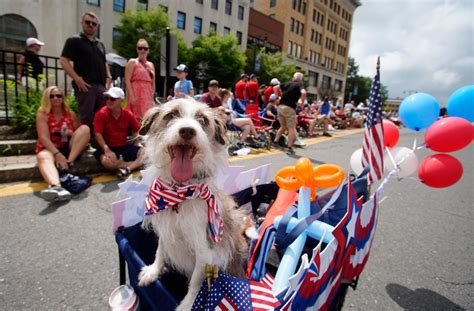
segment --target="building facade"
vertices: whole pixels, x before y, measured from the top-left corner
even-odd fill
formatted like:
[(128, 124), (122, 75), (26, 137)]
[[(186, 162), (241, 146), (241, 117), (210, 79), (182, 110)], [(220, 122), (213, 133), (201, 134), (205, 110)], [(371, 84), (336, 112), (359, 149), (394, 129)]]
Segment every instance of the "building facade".
[(84, 12), (91, 11), (98, 15), (100, 23), (97, 35), (103, 41), (108, 52), (114, 52), (113, 45), (114, 36), (120, 35), (115, 31), (115, 27), (120, 21), (120, 15), (127, 10), (147, 10), (160, 5), (167, 10), (171, 27), (181, 30), (184, 38), (189, 44), (201, 34), (206, 35), (210, 30), (214, 30), (218, 34), (224, 34), (228, 32), (236, 36), (243, 50), (246, 48), (249, 10), (249, 2), (245, 0), (2, 0), (0, 4), (0, 49), (22, 51), (25, 47), (25, 40), (29, 37), (36, 37), (45, 43), (40, 54), (51, 56), (60, 56), (65, 40), (72, 35), (81, 32), (80, 24), (81, 16)]
[(338, 97), (342, 98), (344, 94), (345, 82), (350, 38), (352, 26), (352, 19), (355, 9), (362, 4), (357, 0), (261, 0), (252, 2), (251, 7), (285, 24), (283, 35), (283, 51), (287, 62), (293, 62), (299, 67), (306, 71), (308, 80), (308, 93), (311, 98), (327, 95), (334, 98)]

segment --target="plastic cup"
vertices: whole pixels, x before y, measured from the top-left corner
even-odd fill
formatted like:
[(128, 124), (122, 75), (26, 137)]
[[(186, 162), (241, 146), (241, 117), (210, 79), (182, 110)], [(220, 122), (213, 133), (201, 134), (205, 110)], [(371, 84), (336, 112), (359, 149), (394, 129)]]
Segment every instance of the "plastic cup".
[(139, 300), (132, 287), (126, 284), (118, 287), (114, 289), (109, 298), (109, 305), (112, 311), (133, 311), (139, 309)]

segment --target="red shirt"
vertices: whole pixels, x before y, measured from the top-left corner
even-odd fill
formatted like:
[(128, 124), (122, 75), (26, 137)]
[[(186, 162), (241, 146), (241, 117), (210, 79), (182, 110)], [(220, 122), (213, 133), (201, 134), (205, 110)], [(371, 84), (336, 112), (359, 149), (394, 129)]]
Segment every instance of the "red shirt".
[[(68, 130), (74, 131), (72, 119), (71, 115), (67, 112), (63, 112), (63, 115), (57, 122), (54, 117), (54, 113), (50, 112), (48, 115), (48, 121), (47, 121), (50, 137), (50, 139), (54, 145), (58, 148), (63, 148), (67, 143), (61, 142), (61, 131), (63, 123), (66, 123)], [(39, 153), (45, 147), (39, 139), (37, 142), (35, 153)]]
[(259, 86), (255, 81), (249, 81), (247, 84), (247, 92), (248, 100), (252, 100), (255, 102), (259, 101), (258, 100), (258, 96)]
[(239, 80), (235, 85), (235, 98), (241, 100), (247, 100), (247, 97), (245, 93), (246, 89), (247, 83), (242, 80)]
[(103, 137), (107, 145), (111, 147), (119, 147), (128, 145), (127, 136), (138, 131), (140, 129), (140, 125), (136, 118), (129, 110), (121, 109), (121, 113), (118, 119), (114, 118), (111, 111), (105, 106), (96, 112), (93, 125), (94, 133), (102, 134)]
[(214, 99), (212, 99), (209, 93), (209, 92), (205, 93), (204, 93), (199, 100), (201, 102), (205, 103), (211, 108), (216, 108), (222, 106), (223, 106), (221, 98), (217, 95), (216, 96)]
[[(265, 103), (269, 103), (270, 102), (270, 98), (271, 94), (274, 94), (274, 88), (273, 86), (269, 86), (264, 92), (264, 99)], [(281, 97), (282, 95), (281, 90), (278, 91), (278, 96)]]

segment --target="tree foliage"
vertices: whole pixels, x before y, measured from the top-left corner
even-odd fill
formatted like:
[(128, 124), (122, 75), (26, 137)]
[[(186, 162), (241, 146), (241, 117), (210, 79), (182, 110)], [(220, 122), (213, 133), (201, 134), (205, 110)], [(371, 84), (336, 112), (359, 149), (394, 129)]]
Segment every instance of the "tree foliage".
[(137, 41), (141, 38), (146, 39), (150, 47), (150, 53), (147, 59), (154, 63), (157, 68), (160, 63), (160, 47), (161, 39), (165, 37), (166, 32), (166, 28), (170, 26), (167, 13), (159, 6), (148, 11), (135, 12), (135, 11), (128, 10), (121, 15), (120, 23), (116, 26), (116, 30), (120, 33), (114, 46), (114, 47), (120, 55), (128, 59), (137, 57), (136, 48)]
[(304, 74), (306, 73), (298, 67), (293, 63), (285, 64), (283, 62), (283, 55), (281, 52), (277, 53), (269, 53), (261, 52), (261, 67), (258, 73), (260, 79), (259, 82), (264, 83), (268, 85), (272, 78), (277, 78), (281, 82), (288, 81), (292, 79), (294, 73), (298, 71)]
[[(354, 58), (349, 57), (346, 80), (345, 93), (345, 102), (352, 100), (356, 103), (363, 102), (370, 97), (370, 91), (373, 79), (369, 77), (361, 76), (358, 74), (359, 70), (359, 67)], [(382, 98), (383, 103), (388, 97), (388, 90), (386, 86), (381, 83), (380, 91)], [(375, 75), (375, 69), (374, 72)]]
[(213, 31), (209, 35), (198, 37), (193, 43), (192, 49), (189, 53), (187, 62), (190, 69), (189, 78), (196, 84), (197, 81), (205, 83), (213, 79), (217, 79), (222, 87), (231, 87), (239, 78), (246, 64), (246, 57), (237, 44), (237, 39), (229, 34), (222, 36), (216, 35)]

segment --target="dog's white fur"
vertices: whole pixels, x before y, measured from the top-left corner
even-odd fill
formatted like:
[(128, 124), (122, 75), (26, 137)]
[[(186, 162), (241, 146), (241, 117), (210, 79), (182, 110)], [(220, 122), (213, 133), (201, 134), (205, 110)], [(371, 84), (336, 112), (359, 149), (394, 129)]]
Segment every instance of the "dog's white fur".
[[(188, 200), (179, 204), (178, 214), (171, 208), (145, 218), (144, 224), (152, 226), (159, 239), (159, 243), (154, 263), (143, 268), (139, 275), (139, 286), (145, 286), (159, 278), (166, 269), (165, 266), (170, 266), (186, 275), (189, 280), (188, 293), (176, 310), (190, 310), (205, 277), (205, 264), (217, 264), (221, 270), (239, 277), (244, 277), (244, 263), (247, 253), (247, 245), (241, 231), (243, 214), (235, 208), (235, 202), (216, 185), (216, 173), (228, 165), (228, 157), (225, 141), (225, 130), (222, 117), (205, 105), (189, 98), (175, 100), (153, 109), (146, 115), (141, 133), (147, 135), (145, 151), (148, 165), (154, 172), (154, 176), (172, 182), (170, 146), (182, 144), (191, 144), (198, 149), (193, 159), (193, 166), (195, 177), (184, 184), (198, 184), (205, 181), (216, 198), (224, 225), (223, 236), (221, 242), (215, 243), (210, 239), (208, 231), (208, 207), (206, 202), (200, 199)], [(181, 128), (193, 128), (196, 135), (190, 139), (184, 139), (180, 132)]]

